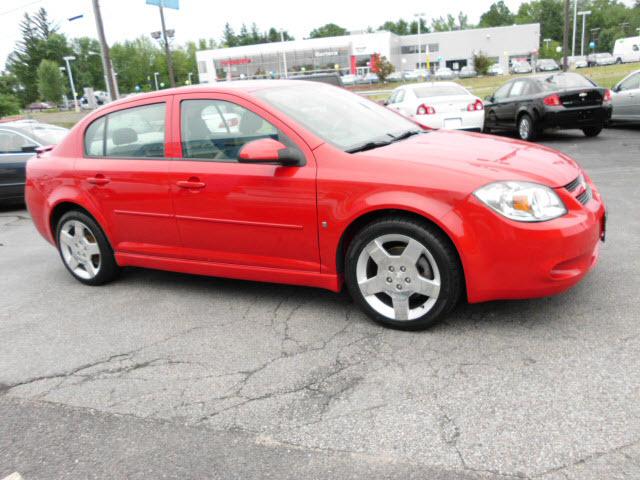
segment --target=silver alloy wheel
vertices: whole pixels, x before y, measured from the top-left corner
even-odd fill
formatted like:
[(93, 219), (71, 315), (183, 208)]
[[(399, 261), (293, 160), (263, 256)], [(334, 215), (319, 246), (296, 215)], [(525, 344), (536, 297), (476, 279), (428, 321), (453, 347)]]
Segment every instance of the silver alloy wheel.
[(415, 239), (403, 234), (387, 234), (374, 239), (360, 253), (356, 267), (356, 278), (360, 291), (367, 302), (376, 312), (387, 318), (399, 321), (413, 320), (421, 317), (431, 310), (439, 297), (441, 282), (440, 273), (435, 260), (427, 248)]
[(519, 134), (521, 139), (527, 139), (529, 138), (530, 128), (531, 128), (529, 119), (525, 116), (523, 116), (520, 121), (519, 124)]
[(82, 222), (76, 219), (65, 222), (60, 230), (59, 239), (60, 248), (64, 262), (75, 275), (86, 280), (91, 280), (99, 273), (101, 265), (101, 252), (95, 236), (89, 227)]

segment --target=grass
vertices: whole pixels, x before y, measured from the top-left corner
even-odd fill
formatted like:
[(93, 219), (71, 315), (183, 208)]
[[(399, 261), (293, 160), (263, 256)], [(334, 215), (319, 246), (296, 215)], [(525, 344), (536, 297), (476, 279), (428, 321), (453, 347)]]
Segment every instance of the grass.
[(24, 118), (34, 119), (44, 123), (56, 125), (67, 128), (70, 128), (91, 111), (86, 110), (78, 112), (72, 111), (63, 111), (53, 110), (55, 111), (25, 112), (23, 115)]
[[(576, 72), (581, 74), (589, 78), (602, 87), (610, 88), (631, 72), (640, 69), (640, 64), (636, 63), (597, 67), (576, 70)], [(454, 81), (462, 85), (480, 98), (484, 98), (492, 93), (509, 80), (519, 75), (503, 75), (501, 76), (486, 76), (467, 79), (459, 79)], [(354, 88), (353, 91), (382, 90), (391, 90), (401, 85), (401, 82), (392, 82), (384, 84), (370, 85)], [(390, 92), (373, 95), (367, 97), (373, 100), (385, 100), (388, 96)]]

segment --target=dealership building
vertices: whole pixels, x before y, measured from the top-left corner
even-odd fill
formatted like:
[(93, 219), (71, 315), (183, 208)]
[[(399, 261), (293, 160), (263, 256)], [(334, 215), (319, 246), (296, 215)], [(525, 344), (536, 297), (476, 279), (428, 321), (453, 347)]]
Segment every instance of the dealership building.
[(297, 40), (200, 51), (196, 52), (200, 82), (206, 83), (227, 78), (240, 78), (258, 76), (268, 76), (283, 77), (285, 70), (290, 75), (295, 72), (326, 71), (338, 71), (342, 73), (364, 74), (369, 71), (372, 58), (377, 55), (386, 57), (394, 66), (397, 71), (407, 71), (422, 68), (434, 69), (444, 66), (457, 70), (466, 65), (472, 65), (474, 54), (481, 52), (507, 69), (512, 59), (530, 58), (537, 53), (540, 43), (540, 24), (525, 24), (509, 26), (429, 33), (401, 36), (385, 31), (370, 33), (354, 33), (344, 36)]

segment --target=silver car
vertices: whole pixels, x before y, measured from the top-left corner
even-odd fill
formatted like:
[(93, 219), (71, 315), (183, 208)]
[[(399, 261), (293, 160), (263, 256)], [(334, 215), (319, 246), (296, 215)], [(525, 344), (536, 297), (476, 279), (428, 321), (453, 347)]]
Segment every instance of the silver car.
[(626, 77), (613, 88), (612, 103), (613, 108), (612, 117), (612, 121), (617, 122), (640, 122), (640, 70), (637, 70)]
[(611, 53), (598, 53), (588, 56), (588, 62), (590, 66), (606, 66), (615, 64), (615, 59)]

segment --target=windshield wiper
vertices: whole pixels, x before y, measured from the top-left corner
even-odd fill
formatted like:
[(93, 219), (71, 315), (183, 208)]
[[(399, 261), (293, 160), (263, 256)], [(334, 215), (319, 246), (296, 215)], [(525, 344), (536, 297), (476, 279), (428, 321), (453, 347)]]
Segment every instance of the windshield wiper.
[(390, 140), (377, 140), (373, 141), (369, 141), (355, 147), (346, 150), (347, 153), (355, 153), (370, 150), (388, 145), (393, 142)]
[(421, 131), (417, 130), (408, 130), (398, 135), (394, 135), (393, 138), (392, 142), (395, 142), (403, 140), (417, 134), (421, 133)]

